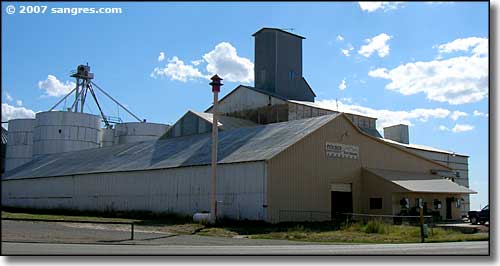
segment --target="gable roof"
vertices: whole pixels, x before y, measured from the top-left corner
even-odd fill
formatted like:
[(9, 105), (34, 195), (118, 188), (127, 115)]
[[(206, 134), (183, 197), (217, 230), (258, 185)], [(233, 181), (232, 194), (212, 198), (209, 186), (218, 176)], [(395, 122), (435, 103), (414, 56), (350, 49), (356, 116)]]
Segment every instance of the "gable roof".
[(278, 28), (273, 28), (265, 27), (252, 34), (252, 36), (256, 36), (259, 33), (266, 30), (277, 31), (294, 36), (302, 39), (306, 39), (305, 37), (292, 33), (286, 31)]
[[(58, 176), (108, 172), (135, 171), (172, 168), (203, 165), (209, 165), (211, 161), (211, 133), (119, 145), (108, 147), (41, 156), (25, 164), (6, 173), (4, 179), (15, 179)], [(336, 114), (312, 118), (223, 131), (219, 132), (218, 164), (222, 164), (268, 160), (306, 136), (340, 115)]]
[[(245, 127), (252, 127), (260, 125), (252, 121), (244, 119), (234, 117), (219, 115), (218, 118), (218, 126), (222, 128), (223, 130), (227, 130)], [(213, 123), (213, 115), (212, 113), (202, 112), (191, 111), (193, 110), (189, 111), (206, 121), (211, 124)]]
[[(219, 103), (223, 101), (231, 95), (236, 91), (241, 88), (249, 89), (260, 93), (274, 97), (284, 101), (288, 101), (287, 99), (279, 95), (266, 91), (254, 88), (254, 87), (243, 85), (239, 85), (223, 97), (217, 101), (219, 101)], [(211, 105), (203, 112), (209, 112), (213, 105)]]
[(413, 156), (444, 168), (448, 170), (452, 170), (453, 169), (445, 165), (432, 160), (413, 152), (408, 151), (407, 149), (399, 145), (393, 144), (389, 142), (385, 141), (381, 138), (376, 137), (371, 135), (370, 134), (365, 132), (360, 128), (357, 126), (349, 119), (344, 115), (345, 119), (350, 123), (350, 125), (354, 127), (356, 131), (357, 131), (363, 135), (364, 135), (379, 143), (389, 146), (402, 151)]

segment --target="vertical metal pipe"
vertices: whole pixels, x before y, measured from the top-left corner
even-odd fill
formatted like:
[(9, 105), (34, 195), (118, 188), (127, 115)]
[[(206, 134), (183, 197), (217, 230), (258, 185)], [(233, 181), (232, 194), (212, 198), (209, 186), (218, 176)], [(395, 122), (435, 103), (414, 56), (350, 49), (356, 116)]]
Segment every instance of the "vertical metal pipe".
[(424, 221), (423, 210), (423, 206), (420, 206), (419, 212), (420, 220), (419, 218), (420, 222), (420, 227), (421, 239), (421, 243), (424, 243), (425, 236), (424, 233)]
[(79, 80), (77, 77), (76, 91), (75, 93), (75, 97), (74, 110), (72, 111), (76, 112), (78, 108), (78, 102), (80, 90), (81, 83), (80, 85)]
[(213, 109), (212, 142), (212, 160), (211, 164), (212, 168), (211, 181), (211, 220), (214, 224), (217, 218), (216, 186), (217, 164), (217, 150), (218, 128), (218, 119), (217, 115), (218, 99), (218, 91), (214, 91)]
[(131, 226), (131, 240), (134, 240), (134, 224), (132, 221)]

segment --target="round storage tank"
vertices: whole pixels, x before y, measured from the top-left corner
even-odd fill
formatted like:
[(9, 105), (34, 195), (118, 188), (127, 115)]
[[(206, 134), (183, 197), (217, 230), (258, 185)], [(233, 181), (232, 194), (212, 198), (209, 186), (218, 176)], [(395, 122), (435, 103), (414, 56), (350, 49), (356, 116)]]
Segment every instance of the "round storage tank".
[(95, 115), (83, 113), (64, 111), (52, 111), (37, 113), (36, 118), (33, 141), (33, 156), (89, 149), (94, 148), (99, 148), (100, 117)]
[(8, 121), (8, 130), (5, 161), (5, 170), (8, 171), (26, 163), (32, 160), (33, 152), (33, 135), (35, 123), (35, 119), (13, 119)]
[(100, 141), (101, 147), (106, 147), (113, 146), (114, 144), (114, 134), (115, 130), (111, 128), (102, 128), (100, 132)]
[(155, 123), (139, 122), (131, 122), (125, 123), (117, 124), (115, 128), (115, 144), (121, 144), (132, 143), (151, 140), (155, 140), (162, 136), (168, 129), (169, 127), (168, 125)]

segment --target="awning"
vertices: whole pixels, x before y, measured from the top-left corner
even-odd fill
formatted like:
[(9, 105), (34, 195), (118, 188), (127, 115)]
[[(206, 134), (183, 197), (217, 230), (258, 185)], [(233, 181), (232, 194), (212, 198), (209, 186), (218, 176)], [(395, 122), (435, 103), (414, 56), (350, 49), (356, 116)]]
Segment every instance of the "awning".
[(476, 194), (476, 192), (458, 184), (448, 179), (443, 178), (437, 175), (421, 173), (414, 173), (401, 171), (397, 171), (377, 169), (364, 169), (367, 171), (407, 190), (411, 192), (430, 193), (438, 193), (461, 194)]

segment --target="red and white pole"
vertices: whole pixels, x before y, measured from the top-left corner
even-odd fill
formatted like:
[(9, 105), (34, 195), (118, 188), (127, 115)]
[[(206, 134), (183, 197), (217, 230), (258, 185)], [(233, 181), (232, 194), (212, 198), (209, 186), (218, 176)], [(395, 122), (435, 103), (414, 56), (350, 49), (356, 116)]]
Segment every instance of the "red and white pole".
[(218, 107), (218, 93), (220, 92), (220, 88), (223, 84), (221, 82), (222, 78), (216, 75), (211, 78), (212, 82), (210, 84), (212, 87), (213, 97), (214, 95), (212, 113), (213, 113), (212, 130), (212, 160), (211, 164), (212, 168), (211, 183), (211, 190), (210, 205), (211, 209), (210, 222), (215, 223), (217, 219), (217, 203), (216, 199), (217, 165), (217, 159), (218, 125), (217, 109)]

